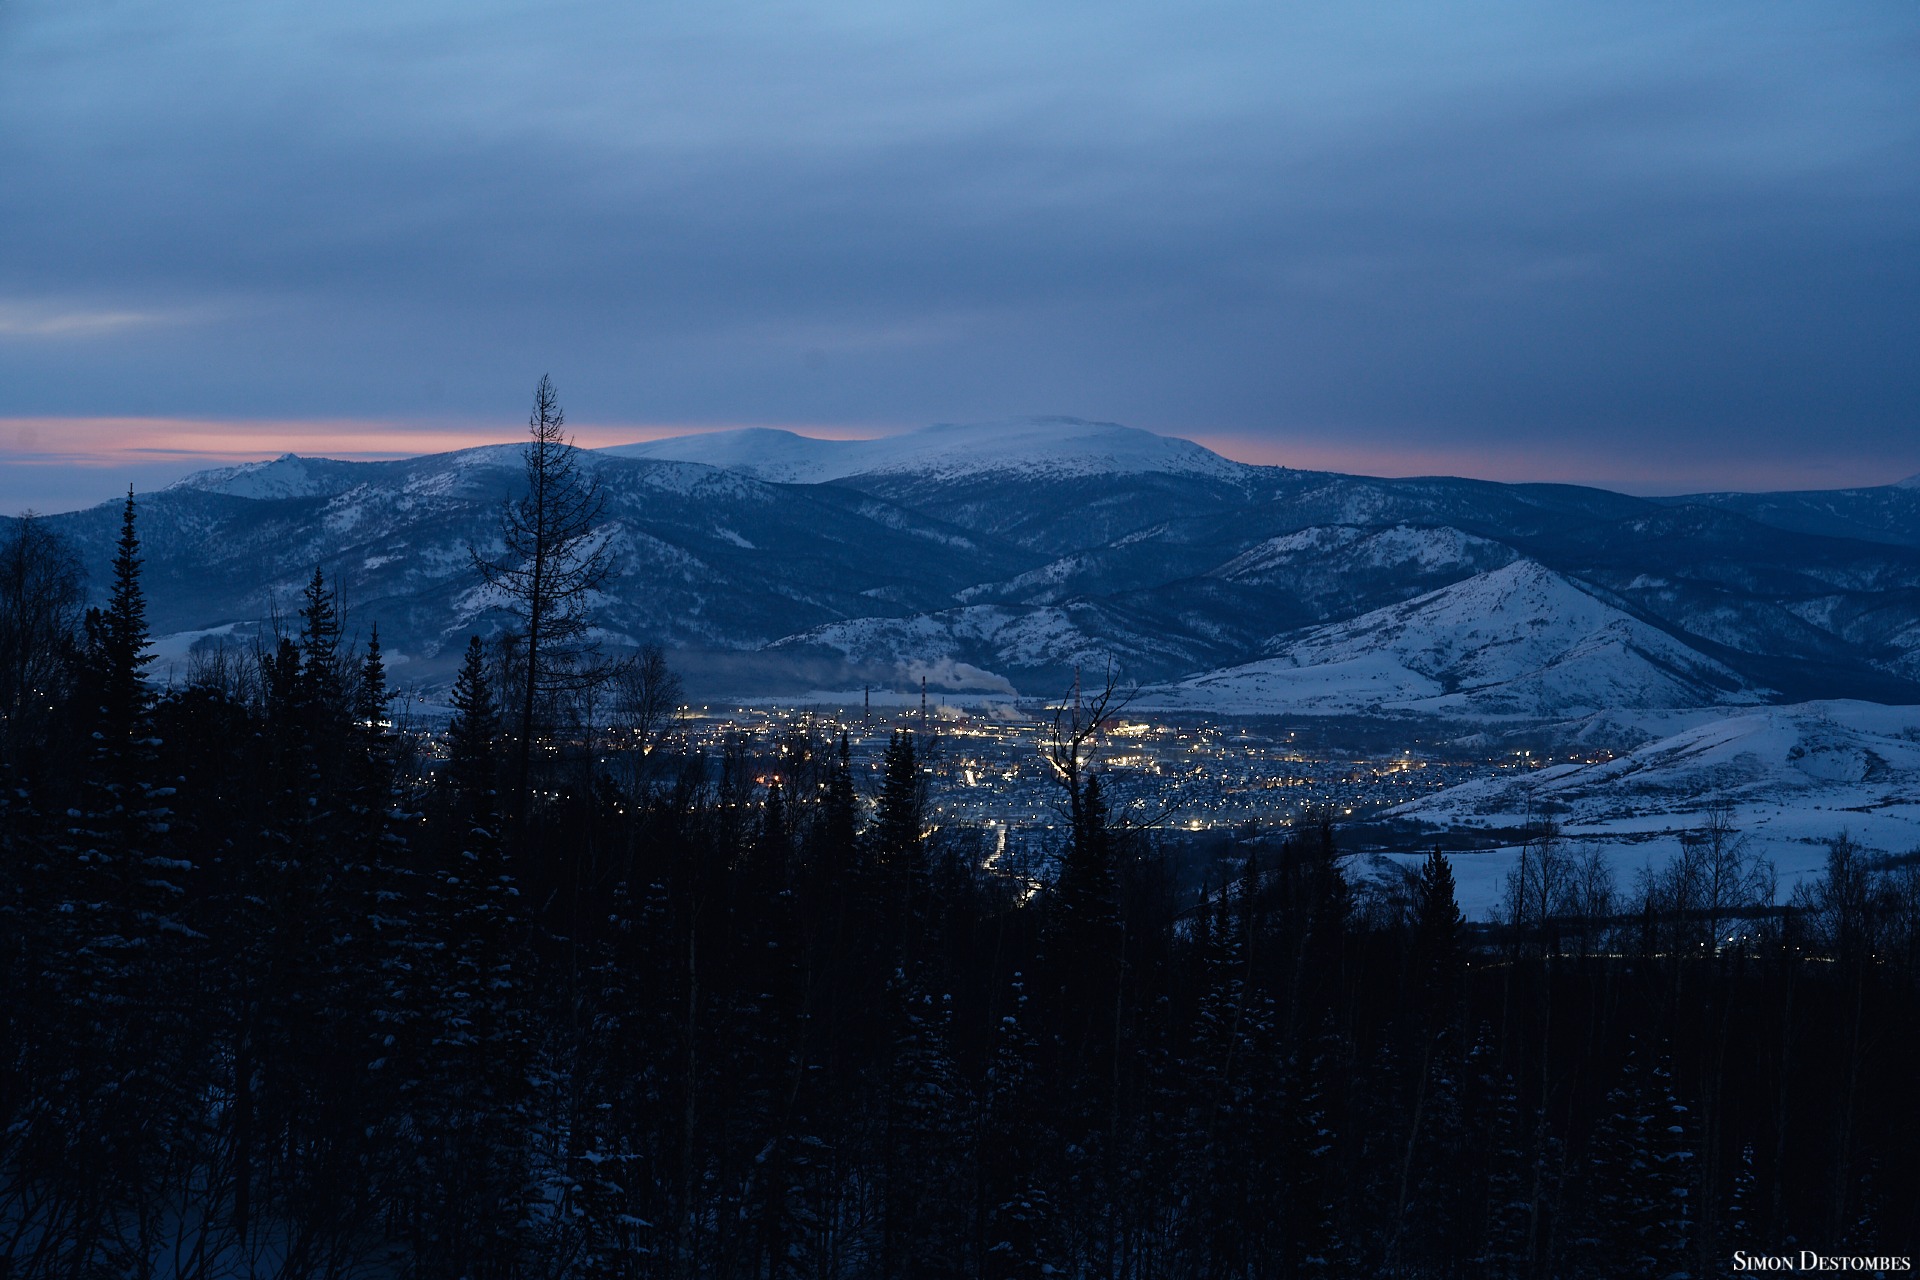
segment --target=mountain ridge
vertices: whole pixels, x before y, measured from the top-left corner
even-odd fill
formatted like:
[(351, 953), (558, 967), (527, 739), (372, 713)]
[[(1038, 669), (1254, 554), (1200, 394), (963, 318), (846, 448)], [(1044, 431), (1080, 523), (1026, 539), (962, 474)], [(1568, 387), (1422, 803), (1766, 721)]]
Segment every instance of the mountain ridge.
[[(757, 429), (581, 452), (609, 492), (608, 528), (624, 573), (599, 615), (607, 640), (725, 654), (728, 671), (808, 670), (808, 678), (884, 682), (934, 658), (964, 663), (1012, 686), (1050, 690), (1072, 666), (1111, 659), (1140, 681), (1168, 685), (1267, 660), (1309, 634), (1527, 560), (1689, 652), (1688, 669), (1722, 667), (1784, 699), (1848, 695), (1920, 702), (1920, 525), (1896, 488), (1655, 500), (1569, 485), (1516, 485), (1439, 476), (1397, 480), (1236, 463), (1189, 441), (1081, 419), (1022, 419), (1010, 423), (936, 427), (880, 441), (826, 441)], [(223, 628), (239, 636), (288, 606), (318, 563), (403, 657), (437, 660), (471, 631), (487, 634), (507, 624), (466, 582), (466, 545), (492, 538), (500, 505), (520, 490), (522, 445), (504, 444), (377, 463), (283, 456), (199, 473), (141, 499), (155, 625), (182, 635)], [(110, 551), (115, 506), (46, 518), (78, 543), (97, 576)], [(1858, 524), (1868, 536), (1788, 525)], [(1635, 655), (1659, 647), (1635, 630)]]
[(861, 476), (909, 474), (950, 478), (1015, 472), (1056, 476), (1170, 471), (1231, 479), (1257, 467), (1225, 458), (1193, 442), (1110, 423), (1060, 416), (978, 423), (938, 423), (912, 431), (868, 439), (822, 439), (770, 428), (744, 428), (607, 447), (596, 452), (610, 456), (696, 462), (744, 471), (764, 479), (793, 483), (821, 483)]

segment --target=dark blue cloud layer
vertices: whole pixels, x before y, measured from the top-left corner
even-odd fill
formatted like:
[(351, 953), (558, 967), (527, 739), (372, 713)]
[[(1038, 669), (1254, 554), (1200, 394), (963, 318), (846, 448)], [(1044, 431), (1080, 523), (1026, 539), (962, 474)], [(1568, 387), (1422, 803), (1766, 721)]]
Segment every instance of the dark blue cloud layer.
[(599, 420), (888, 424), (1061, 411), (1173, 431), (1493, 451), (1519, 440), (1708, 464), (1718, 456), (1884, 459), (1888, 478), (1920, 468), (1915, 322), (1920, 266), (1920, 19), (1907, 3), (1548, 6), (1513, 4), (1102, 4), (1024, 5), (494, 3), (306, 6), (259, 0), (15, 0), (0, 23), (0, 414), (514, 416), (537, 373), (552, 370), (576, 415)]

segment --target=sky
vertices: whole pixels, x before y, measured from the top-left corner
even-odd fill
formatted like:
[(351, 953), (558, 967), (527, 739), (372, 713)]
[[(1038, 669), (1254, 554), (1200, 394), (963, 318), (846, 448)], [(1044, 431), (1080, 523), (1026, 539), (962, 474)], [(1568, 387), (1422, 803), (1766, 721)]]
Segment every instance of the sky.
[(1576, 481), (1647, 493), (1886, 484), (1920, 469), (1920, 11), (1907, 0), (1573, 4), (1329, 2), (772, 3), (507, 0), (0, 0), (0, 510), (63, 510), (221, 462), (287, 452), (386, 456), (519, 438), (533, 382), (551, 373), (584, 444), (757, 424), (839, 436), (884, 434), (931, 423), (1064, 413), (1182, 435), (1246, 460), (1366, 472)]

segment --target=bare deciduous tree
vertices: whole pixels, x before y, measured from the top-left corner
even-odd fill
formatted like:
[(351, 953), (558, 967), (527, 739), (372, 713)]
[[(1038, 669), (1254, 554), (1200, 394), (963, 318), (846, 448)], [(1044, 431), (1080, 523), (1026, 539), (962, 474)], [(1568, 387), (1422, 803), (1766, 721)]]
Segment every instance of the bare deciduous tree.
[(1698, 841), (1701, 853), (1700, 902), (1710, 946), (1716, 950), (1733, 940), (1726, 932), (1729, 916), (1753, 908), (1773, 905), (1774, 877), (1772, 864), (1754, 852), (1747, 836), (1736, 828), (1733, 803), (1723, 797), (1710, 805)]
[(1506, 874), (1505, 903), (1507, 918), (1519, 937), (1533, 933), (1543, 953), (1557, 950), (1557, 941), (1551, 936), (1555, 917), (1561, 913), (1575, 868), (1557, 820), (1544, 814), (1531, 817), (1516, 867)]
[(42, 732), (59, 694), (84, 599), (85, 574), (71, 546), (29, 511), (0, 542), (0, 759), (10, 760), (29, 749)]
[(1097, 751), (1098, 738), (1103, 722), (1119, 711), (1125, 700), (1119, 688), (1117, 676), (1110, 663), (1102, 688), (1088, 698), (1083, 695), (1077, 669), (1071, 694), (1055, 709), (1045, 752), (1048, 762), (1069, 795), (1070, 815), (1078, 828), (1083, 778)]
[(1730, 800), (1719, 798), (1708, 805), (1703, 826), (1682, 835), (1680, 852), (1660, 870), (1644, 872), (1642, 894), (1663, 922), (1663, 948), (1675, 951), (1715, 952), (1736, 940), (1730, 923), (1744, 911), (1772, 905), (1774, 879), (1772, 865), (1754, 852), (1751, 843), (1736, 825), (1734, 808)]
[(1580, 952), (1586, 955), (1604, 947), (1610, 921), (1617, 909), (1616, 881), (1611, 863), (1605, 851), (1597, 844), (1589, 842), (1581, 846), (1574, 855), (1568, 886), (1564, 895), (1565, 911), (1575, 932)]
[(613, 725), (616, 743), (627, 764), (627, 786), (630, 794), (636, 794), (643, 780), (648, 756), (676, 715), (682, 696), (682, 681), (671, 670), (659, 645), (648, 645), (616, 669), (613, 678)]

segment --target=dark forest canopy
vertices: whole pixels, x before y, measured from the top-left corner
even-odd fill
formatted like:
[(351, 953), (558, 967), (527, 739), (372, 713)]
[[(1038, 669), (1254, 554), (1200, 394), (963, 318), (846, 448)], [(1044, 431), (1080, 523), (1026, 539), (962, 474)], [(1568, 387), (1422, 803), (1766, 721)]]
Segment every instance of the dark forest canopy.
[(163, 691), (141, 678), (146, 638), (134, 504), (129, 500), (107, 608), (71, 618), (79, 567), (37, 583), (69, 605), (52, 629), (0, 616), (0, 636), (27, 636), (0, 743), (0, 990), (0, 1249), (15, 1276), (188, 1274), (195, 1265), (259, 1275), (870, 1277), (1562, 1276), (1719, 1274), (1736, 1248), (1874, 1254), (1912, 1248), (1920, 1190), (1908, 1045), (1920, 1042), (1920, 874), (1834, 842), (1828, 874), (1787, 908), (1746, 889), (1711, 904), (1675, 870), (1621, 900), (1540, 837), (1502, 928), (1465, 924), (1438, 854), (1387, 895), (1348, 883), (1334, 826), (1323, 820), (1236, 841), (1222, 859), (1109, 820), (1096, 768), (1073, 772), (1072, 837), (1038, 884), (987, 865), (985, 833), (929, 822), (925, 734), (897, 733), (873, 789), (855, 780), (844, 741), (801, 725), (704, 757), (666, 748), (606, 765), (545, 705), (527, 821), (510, 821), (512, 660), (472, 643), (444, 736), (395, 732), (378, 647), (344, 640), (335, 589), (317, 572), (287, 633), (250, 655), (218, 654)]

